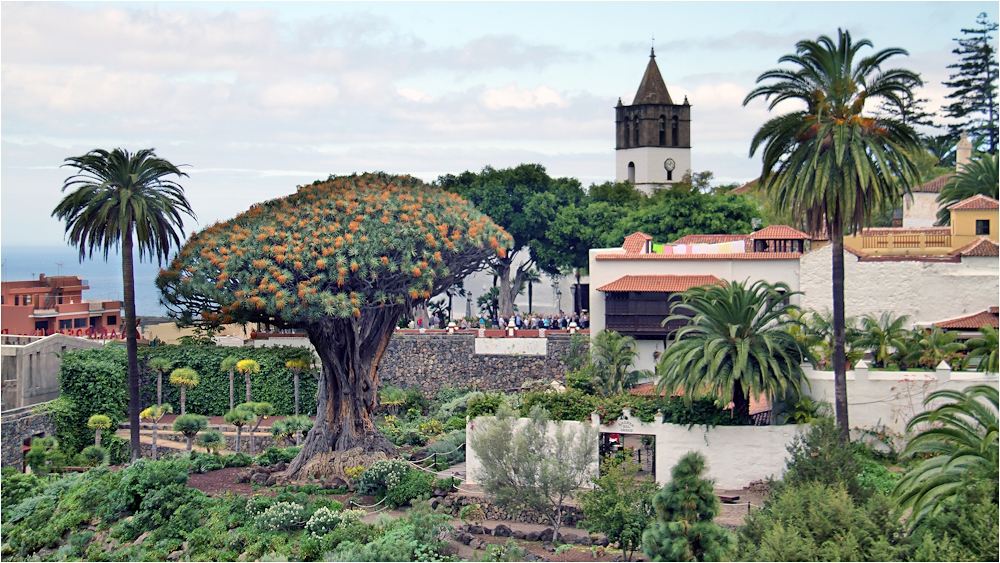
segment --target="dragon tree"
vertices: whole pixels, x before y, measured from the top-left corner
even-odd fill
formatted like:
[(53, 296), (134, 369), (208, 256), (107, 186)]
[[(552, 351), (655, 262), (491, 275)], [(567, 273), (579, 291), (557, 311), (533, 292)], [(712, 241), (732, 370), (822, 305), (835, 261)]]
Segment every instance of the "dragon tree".
[(378, 366), (401, 315), (480, 268), (492, 255), (504, 256), (511, 245), (511, 236), (464, 200), (414, 178), (377, 173), (329, 178), (300, 188), (294, 194), (255, 205), (233, 219), (209, 227), (193, 235), (157, 281), (170, 315), (183, 324), (208, 326), (256, 322), (305, 331), (321, 360), (317, 421), (285, 475), (293, 479), (306, 475), (343, 476), (343, 467), (395, 456), (395, 448), (378, 430), (371, 417), (378, 395)]

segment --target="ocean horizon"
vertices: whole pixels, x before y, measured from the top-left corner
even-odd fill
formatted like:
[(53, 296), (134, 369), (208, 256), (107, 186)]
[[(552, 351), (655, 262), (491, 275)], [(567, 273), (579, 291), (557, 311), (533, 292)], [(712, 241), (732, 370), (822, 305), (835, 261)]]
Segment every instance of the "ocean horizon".
[[(120, 254), (110, 253), (106, 262), (102, 254), (80, 261), (78, 251), (71, 246), (28, 246), (2, 245), (0, 249), (0, 277), (4, 282), (38, 279), (40, 274), (50, 277), (58, 275), (73, 275), (81, 277), (91, 288), (83, 292), (83, 298), (91, 300), (122, 300), (123, 282)], [(166, 316), (166, 309), (159, 303), (160, 293), (154, 283), (161, 266), (148, 260), (134, 263), (134, 268), (137, 316)]]

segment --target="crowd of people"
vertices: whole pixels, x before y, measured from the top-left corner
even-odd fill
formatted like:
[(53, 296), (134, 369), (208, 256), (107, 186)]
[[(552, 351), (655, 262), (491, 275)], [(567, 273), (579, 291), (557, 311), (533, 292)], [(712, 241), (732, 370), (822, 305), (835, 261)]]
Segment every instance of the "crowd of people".
[[(539, 329), (554, 330), (565, 330), (569, 328), (571, 323), (575, 322), (578, 329), (586, 329), (589, 324), (589, 319), (585, 310), (580, 313), (567, 313), (560, 311), (559, 315), (542, 315), (531, 313), (523, 315), (518, 312), (508, 318), (502, 315), (491, 316), (483, 312), (475, 319), (471, 320), (463, 318), (456, 322), (459, 329), (498, 328), (507, 328), (512, 321), (516, 329), (535, 330)], [(445, 328), (448, 321), (435, 314), (431, 326)]]

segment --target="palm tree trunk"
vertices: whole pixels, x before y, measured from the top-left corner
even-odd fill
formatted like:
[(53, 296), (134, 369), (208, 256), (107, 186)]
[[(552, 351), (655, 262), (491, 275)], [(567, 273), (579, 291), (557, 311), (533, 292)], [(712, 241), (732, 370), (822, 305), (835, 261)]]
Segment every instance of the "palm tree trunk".
[(123, 303), (125, 311), (125, 318), (124, 329), (126, 333), (127, 366), (128, 376), (130, 438), (131, 460), (136, 461), (141, 456), (139, 418), (141, 409), (139, 394), (139, 374), (137, 356), (135, 293), (133, 262), (133, 245), (131, 224), (125, 230), (122, 237)]
[(843, 224), (838, 212), (833, 221), (829, 221), (828, 229), (832, 248), (833, 329), (834, 343), (833, 356), (835, 407), (835, 414), (840, 434), (840, 442), (844, 443), (849, 440), (849, 429), (846, 372), (845, 329), (845, 306), (844, 287), (845, 269), (843, 235)]
[(157, 407), (162, 406), (162, 379), (163, 375), (162, 371), (158, 370), (157, 391)]
[(186, 396), (185, 394), (186, 386), (182, 385), (180, 390), (181, 414), (182, 415), (186, 414), (185, 407)]
[(299, 415), (299, 373), (293, 373), (294, 402), (294, 411), (295, 417)]
[(233, 410), (235, 408), (234, 401), (234, 372), (231, 370), (229, 370), (229, 396), (230, 410)]
[(734, 385), (732, 398), (733, 406), (732, 417), (737, 421), (742, 422), (749, 419), (749, 409), (750, 403), (749, 399), (745, 394), (741, 381), (737, 380)]

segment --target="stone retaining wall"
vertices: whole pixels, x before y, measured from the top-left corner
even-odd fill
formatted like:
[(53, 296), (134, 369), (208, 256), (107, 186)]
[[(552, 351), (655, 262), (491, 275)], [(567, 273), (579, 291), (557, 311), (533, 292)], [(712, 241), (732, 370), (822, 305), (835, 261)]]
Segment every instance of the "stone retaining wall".
[(476, 354), (476, 335), (472, 333), (425, 335), (394, 334), (379, 368), (380, 382), (405, 388), (418, 387), (431, 396), (444, 386), (472, 386), (480, 390), (502, 390), (520, 388), (523, 383), (535, 380), (548, 381), (565, 376), (565, 366), (561, 359), (570, 349), (570, 336), (565, 334), (551, 335), (546, 338), (546, 355)]
[[(453, 493), (443, 498), (434, 499), (448, 512), (457, 516), (463, 506), (478, 504), (483, 511), (487, 520), (496, 520), (530, 524), (547, 525), (551, 524), (548, 519), (528, 510), (510, 511), (490, 502), (487, 497), (458, 494)], [(563, 505), (563, 525), (572, 527), (584, 519), (583, 509), (575, 506)], [(433, 508), (437, 506), (432, 503)]]
[(55, 433), (55, 424), (48, 415), (35, 412), (41, 404), (2, 412), (2, 428), (2, 459), (0, 459), (0, 466), (22, 468), (24, 458), (22, 449), (25, 439), (38, 435), (49, 436)]

